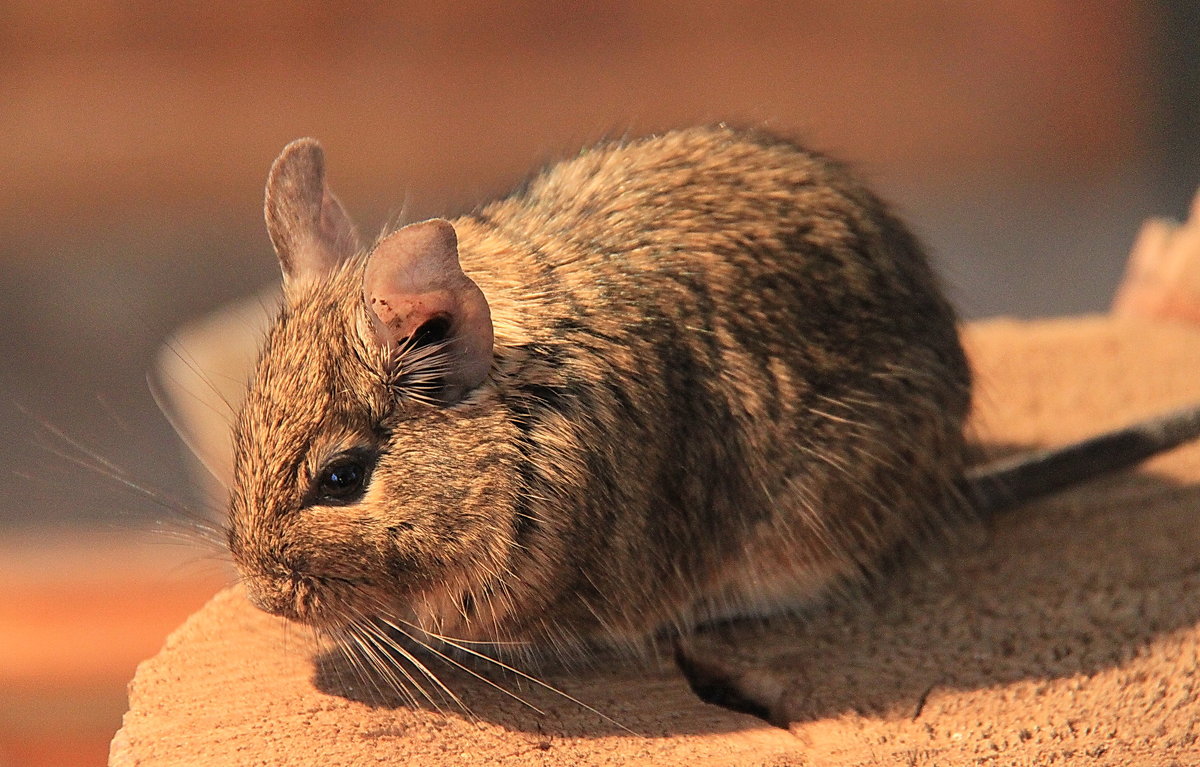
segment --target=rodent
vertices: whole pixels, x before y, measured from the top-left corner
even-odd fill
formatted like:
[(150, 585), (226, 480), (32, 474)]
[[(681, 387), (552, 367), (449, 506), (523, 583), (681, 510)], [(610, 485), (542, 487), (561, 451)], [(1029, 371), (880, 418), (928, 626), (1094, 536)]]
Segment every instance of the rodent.
[(514, 193), (458, 218), (409, 224), (366, 246), (325, 180), (323, 150), (310, 138), (288, 144), (273, 165), (266, 189), (266, 223), (284, 274), (284, 300), (235, 428), (228, 544), (250, 599), (262, 609), (333, 633), (370, 620), (419, 628), (428, 637), (561, 648), (592, 642), (627, 643), (723, 617), (768, 614), (800, 603), (838, 581), (872, 569), (888, 551), (953, 523), (1133, 460), (1195, 436), (1200, 420), (1193, 411), (1070, 449), (983, 470), (969, 465), (964, 423), (971, 405), (971, 380), (955, 317), (918, 241), (886, 205), (839, 163), (769, 134), (714, 125), (599, 145), (539, 173)]

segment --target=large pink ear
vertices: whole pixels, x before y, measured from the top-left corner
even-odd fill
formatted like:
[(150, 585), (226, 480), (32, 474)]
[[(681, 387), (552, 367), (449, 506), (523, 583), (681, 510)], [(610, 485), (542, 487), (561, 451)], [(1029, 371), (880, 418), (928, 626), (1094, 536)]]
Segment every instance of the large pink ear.
[(339, 201), (325, 183), (324, 154), (320, 144), (312, 138), (302, 138), (288, 144), (274, 162), (267, 181), (264, 208), (268, 231), (283, 271), (286, 286), (323, 278), (346, 259), (354, 255), (360, 248), (357, 231)]
[(401, 351), (400, 358), (419, 348), (444, 344), (444, 353), (429, 356), (440, 363), (441, 400), (451, 402), (484, 381), (491, 368), (493, 353), (493, 331), (488, 303), (480, 288), (463, 272), (459, 263), (456, 231), (447, 220), (434, 219), (406, 226), (381, 240), (369, 256), (364, 275), (363, 294), (376, 338), (383, 346)]

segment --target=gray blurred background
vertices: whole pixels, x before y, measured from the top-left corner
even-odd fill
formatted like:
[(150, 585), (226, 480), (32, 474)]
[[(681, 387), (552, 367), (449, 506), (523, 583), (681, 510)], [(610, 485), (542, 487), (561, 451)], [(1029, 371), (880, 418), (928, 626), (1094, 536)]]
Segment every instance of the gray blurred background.
[(326, 145), (332, 182), (365, 232), (391, 222), (463, 211), (508, 187), (534, 168), (600, 138), (721, 120), (767, 126), (849, 160), (896, 204), (930, 246), (955, 300), (966, 317), (1062, 315), (1105, 310), (1140, 222), (1149, 215), (1181, 216), (1200, 177), (1200, 17), (1193, 2), (1050, 2), (957, 3), (922, 0), (863, 2), (464, 2), (281, 3), (2, 0), (0, 8), (0, 463), (4, 466), (0, 532), (146, 523), (167, 512), (133, 490), (63, 458), (75, 440), (139, 482), (194, 501), (182, 449), (148, 395), (145, 377), (163, 338), (177, 325), (276, 281), (278, 272), (261, 221), (261, 189), (269, 163), (287, 140), (314, 135)]

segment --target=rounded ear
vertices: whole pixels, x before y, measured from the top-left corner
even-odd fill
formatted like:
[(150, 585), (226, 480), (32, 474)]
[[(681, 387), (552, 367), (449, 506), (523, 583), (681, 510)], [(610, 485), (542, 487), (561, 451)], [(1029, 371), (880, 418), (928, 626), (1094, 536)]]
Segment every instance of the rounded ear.
[(302, 138), (288, 144), (272, 165), (266, 186), (264, 210), (268, 231), (283, 271), (285, 286), (305, 281), (321, 279), (360, 249), (359, 238), (355, 227), (336, 197), (325, 183), (324, 154), (320, 144), (312, 138)]
[(459, 263), (456, 232), (450, 222), (439, 218), (406, 226), (381, 240), (369, 256), (364, 273), (363, 296), (376, 340), (385, 347), (396, 350), (399, 364), (418, 349), (429, 349), (429, 355), (412, 355), (411, 359), (429, 359), (441, 383), (440, 401), (453, 402), (485, 380), (491, 368), (493, 355), (493, 331), (488, 303), (480, 288), (463, 272)]

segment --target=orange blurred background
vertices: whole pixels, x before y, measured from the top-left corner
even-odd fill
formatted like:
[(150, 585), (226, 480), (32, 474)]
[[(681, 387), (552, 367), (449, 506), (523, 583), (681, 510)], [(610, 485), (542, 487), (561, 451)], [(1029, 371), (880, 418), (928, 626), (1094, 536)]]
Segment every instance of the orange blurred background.
[(366, 232), (392, 221), (460, 212), (512, 185), (535, 167), (600, 138), (719, 120), (772, 127), (851, 161), (893, 201), (929, 242), (953, 296), (968, 316), (1069, 314), (1105, 308), (1140, 220), (1154, 214), (1180, 216), (1200, 175), (1200, 18), (1190, 2), (1072, 4), (1034, 0), (979, 4), (915, 0), (862, 2), (512, 2), (235, 3), (225, 0), (189, 5), (142, 0), (0, 0), (0, 442), (0, 457), (11, 468), (0, 514), (0, 766), (101, 764), (124, 709), (124, 687), (137, 661), (154, 653), (168, 632), (229, 577), (198, 548), (157, 545), (153, 527), (179, 519), (182, 506), (220, 514), (195, 486), (185, 454), (148, 395), (145, 378), (160, 342), (178, 324), (278, 279), (261, 220), (261, 189), (269, 163), (287, 140), (313, 134), (325, 143), (332, 183)]

